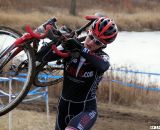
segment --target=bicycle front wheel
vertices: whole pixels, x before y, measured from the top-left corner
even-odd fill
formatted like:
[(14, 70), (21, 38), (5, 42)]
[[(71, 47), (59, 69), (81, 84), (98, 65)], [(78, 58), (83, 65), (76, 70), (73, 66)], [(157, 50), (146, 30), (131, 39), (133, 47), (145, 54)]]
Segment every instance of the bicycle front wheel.
[[(2, 68), (1, 66), (0, 75), (0, 116), (1, 116), (7, 113), (16, 107), (25, 97), (30, 89), (34, 75), (35, 63), (35, 59), (33, 49), (28, 45), (26, 45), (22, 47), (20, 52), (6, 62)], [(0, 59), (0, 64), (2, 64), (8, 57), (14, 53), (17, 48), (14, 49), (8, 52), (6, 51), (8, 47), (12, 45), (16, 39), (20, 37), (20, 36), (16, 31), (14, 32), (11, 28), (10, 30), (7, 28), (0, 28), (0, 55), (5, 52), (5, 56), (1, 58)]]

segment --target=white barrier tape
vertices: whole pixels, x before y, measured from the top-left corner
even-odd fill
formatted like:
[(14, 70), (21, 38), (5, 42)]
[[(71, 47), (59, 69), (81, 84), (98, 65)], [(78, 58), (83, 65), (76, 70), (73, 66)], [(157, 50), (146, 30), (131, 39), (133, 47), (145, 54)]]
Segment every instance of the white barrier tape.
[[(3, 95), (9, 96), (11, 95), (7, 93), (1, 90), (0, 89), (0, 93), (4, 94)], [(1, 95), (0, 94), (0, 96), (1, 96)]]
[(36, 97), (28, 99), (23, 100), (22, 102), (26, 102), (35, 100), (39, 98), (47, 96), (44, 94), (42, 95), (40, 95)]
[(15, 95), (11, 94), (9, 94), (1, 90), (0, 89), (0, 93), (4, 94), (2, 95), (0, 95), (0, 98), (2, 96), (6, 96), (10, 97), (10, 96), (14, 98), (17, 97)]
[[(5, 78), (5, 77), (0, 77), (0, 81), (3, 81), (3, 82), (10, 81), (11, 80), (14, 79), (14, 80), (22, 81), (23, 82), (25, 79), (23, 78), (12, 77), (12, 78)], [(35, 92), (41, 89), (40, 87), (35, 88), (34, 90), (31, 90), (28, 94), (29, 95), (43, 94), (45, 91), (41, 91), (41, 92)], [(17, 94), (11, 95), (10, 94), (3, 91), (1, 89), (0, 92), (1, 94), (3, 94), (3, 95), (0, 95), (0, 96), (7, 96), (10, 97), (10, 96), (12, 97), (15, 98), (16, 96), (15, 96)], [(23, 81), (22, 80), (23, 80)]]
[(0, 82), (5, 82), (10, 80), (10, 78), (0, 77)]
[[(43, 88), (40, 87), (38, 87), (34, 89), (30, 91), (29, 91), (27, 95), (32, 95), (36, 93), (36, 91), (40, 90), (41, 89)], [(42, 92), (43, 91), (41, 91), (41, 92)], [(39, 93), (39, 92), (38, 91), (38, 93)]]

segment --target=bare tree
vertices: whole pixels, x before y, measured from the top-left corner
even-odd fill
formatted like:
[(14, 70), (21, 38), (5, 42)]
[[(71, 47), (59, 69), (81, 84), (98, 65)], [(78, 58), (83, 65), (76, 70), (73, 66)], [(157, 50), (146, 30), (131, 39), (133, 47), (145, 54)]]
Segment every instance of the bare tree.
[(72, 15), (76, 15), (76, 0), (71, 0), (70, 11), (71, 16)]
[(3, 8), (8, 8), (12, 6), (12, 1), (10, 0), (0, 0), (0, 7)]

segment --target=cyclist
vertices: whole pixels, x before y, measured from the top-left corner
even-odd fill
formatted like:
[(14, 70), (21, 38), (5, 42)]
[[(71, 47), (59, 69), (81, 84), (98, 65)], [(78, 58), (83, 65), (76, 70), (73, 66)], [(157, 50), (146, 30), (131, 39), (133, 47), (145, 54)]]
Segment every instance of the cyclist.
[[(61, 95), (59, 99), (59, 103), (57, 111), (57, 116), (55, 130), (89, 130), (94, 124), (97, 118), (96, 90), (100, 81), (101, 81), (104, 72), (108, 69), (110, 65), (109, 61), (109, 57), (106, 53), (101, 50), (114, 41), (117, 35), (118, 31), (117, 27), (113, 20), (106, 17), (100, 17), (99, 19), (95, 20), (84, 41), (84, 44), (80, 43), (77, 39), (70, 39), (62, 44), (64, 50), (68, 50), (72, 53), (70, 57), (64, 59), (64, 74), (63, 87)], [(54, 60), (60, 57), (56, 55), (45, 48), (40, 51), (38, 55), (40, 61), (45, 61)]]

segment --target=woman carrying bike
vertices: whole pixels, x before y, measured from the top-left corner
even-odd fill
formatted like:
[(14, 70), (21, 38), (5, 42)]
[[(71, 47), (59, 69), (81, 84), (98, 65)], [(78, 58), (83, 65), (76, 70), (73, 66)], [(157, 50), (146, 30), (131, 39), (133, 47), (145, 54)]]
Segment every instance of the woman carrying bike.
[[(117, 35), (118, 31), (117, 27), (113, 20), (112, 20), (107, 17), (100, 17), (96, 20), (95, 20), (85, 39), (83, 44), (76, 38), (71, 38), (62, 44), (64, 51), (70, 51), (70, 56), (64, 59), (64, 74), (63, 87), (61, 95), (59, 99), (59, 103), (57, 111), (57, 116), (55, 130), (90, 130), (94, 124), (97, 118), (97, 109), (96, 96), (96, 92), (98, 85), (102, 78), (104, 72), (108, 69), (110, 65), (109, 61), (109, 57), (106, 53), (102, 51), (106, 46), (114, 41)], [(39, 52), (38, 57), (39, 61), (44, 60), (48, 60), (52, 59), (52, 60), (60, 58), (60, 57), (53, 53), (48, 53), (49, 51), (47, 49), (43, 49)], [(46, 56), (46, 51), (48, 54)]]

